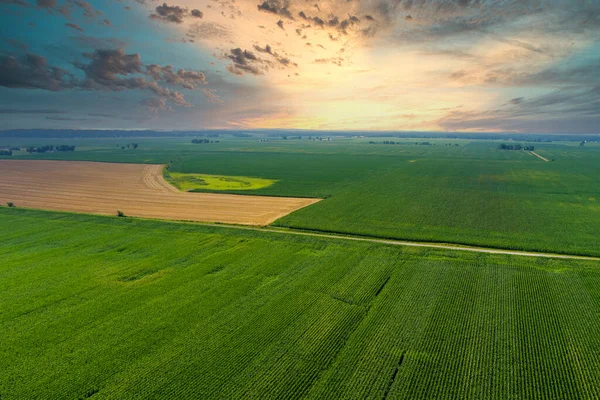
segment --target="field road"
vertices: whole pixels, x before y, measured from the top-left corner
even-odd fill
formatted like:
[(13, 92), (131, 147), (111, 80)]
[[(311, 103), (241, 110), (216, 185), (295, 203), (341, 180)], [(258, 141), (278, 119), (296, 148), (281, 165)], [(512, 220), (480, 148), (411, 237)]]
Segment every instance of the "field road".
[(448, 243), (438, 243), (411, 241), (388, 239), (382, 239), (371, 237), (324, 233), (296, 230), (292, 228), (282, 228), (264, 227), (260, 228), (221, 224), (213, 224), (201, 223), (201, 225), (224, 228), (250, 230), (283, 234), (333, 239), (356, 241), (382, 244), (398, 246), (416, 247), (448, 250), (507, 255), (561, 259), (585, 260), (590, 261), (600, 261), (600, 257), (584, 256), (565, 254), (526, 251), (470, 246)]
[(163, 179), (161, 165), (104, 163), (95, 162), (28, 160), (0, 160), (0, 203), (14, 202), (15, 206), (50, 210), (78, 212), (95, 214), (116, 215), (118, 209), (128, 216), (150, 218), (265, 226), (291, 212), (314, 203), (321, 199), (236, 195), (212, 193), (193, 193), (181, 192)]
[(532, 154), (545, 161), (548, 162), (549, 160), (542, 156), (538, 154), (533, 151), (531, 151), (531, 155)]

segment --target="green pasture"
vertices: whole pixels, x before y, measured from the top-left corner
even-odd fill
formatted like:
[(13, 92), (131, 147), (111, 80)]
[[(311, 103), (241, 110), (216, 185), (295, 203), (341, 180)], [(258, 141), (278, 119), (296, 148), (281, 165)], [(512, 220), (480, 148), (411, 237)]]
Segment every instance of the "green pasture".
[(523, 399), (600, 397), (600, 269), (597, 262), (556, 260), (410, 248), (188, 224), (0, 208), (0, 399), (147, 399), (151, 398), (206, 399), (265, 399), (270, 398), (359, 399), (370, 398), (405, 399), (508, 398)]

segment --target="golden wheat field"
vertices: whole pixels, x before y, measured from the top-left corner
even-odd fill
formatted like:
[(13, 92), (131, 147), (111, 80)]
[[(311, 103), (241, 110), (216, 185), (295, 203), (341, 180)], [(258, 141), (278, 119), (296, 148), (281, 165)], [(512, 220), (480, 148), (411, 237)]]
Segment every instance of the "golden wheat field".
[(150, 218), (255, 225), (266, 225), (291, 212), (319, 201), (319, 199), (236, 195), (224, 194), (180, 192), (164, 180), (162, 174), (163, 165), (131, 164), (67, 161), (36, 161), (0, 160), (0, 203), (12, 202), (18, 207), (100, 214), (116, 215), (118, 209), (128, 216)]

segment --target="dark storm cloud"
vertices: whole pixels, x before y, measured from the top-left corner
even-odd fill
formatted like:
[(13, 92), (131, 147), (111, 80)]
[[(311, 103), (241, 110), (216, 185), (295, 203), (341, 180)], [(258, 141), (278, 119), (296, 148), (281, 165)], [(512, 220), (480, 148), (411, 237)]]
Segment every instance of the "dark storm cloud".
[(298, 16), (303, 20), (310, 22), (316, 26), (320, 27), (324, 27), (325, 25), (325, 21), (320, 18), (316, 16), (308, 16), (304, 11), (299, 11)]
[(161, 21), (179, 24), (183, 23), (185, 19), (190, 18), (195, 18), (199, 19), (203, 18), (204, 14), (200, 10), (196, 9), (192, 9), (191, 11), (186, 8), (174, 5), (175, 6), (168, 5), (167, 3), (163, 3), (163, 4), (156, 7), (154, 13), (150, 14), (149, 18)]
[[(331, 28), (336, 30), (345, 35), (348, 34), (348, 29), (353, 26), (360, 23), (360, 18), (354, 15), (349, 15), (348, 18), (342, 19), (340, 17), (333, 14), (328, 14), (327, 21), (317, 16), (311, 16), (307, 15), (304, 11), (299, 11), (298, 16), (303, 20), (309, 22), (313, 25), (320, 28)], [(311, 26), (306, 26), (307, 29)]]
[(243, 50), (240, 48), (234, 48), (236, 49), (231, 49), (229, 53), (224, 56), (229, 59), (234, 63), (226, 67), (228, 71), (236, 75), (244, 75), (246, 72), (254, 75), (261, 75), (264, 73), (264, 69), (261, 65), (263, 61), (253, 53), (247, 50)]
[(0, 56), (0, 86), (12, 88), (42, 89), (44, 90), (57, 91), (69, 88), (74, 87), (74, 76), (64, 69), (47, 65), (46, 59), (41, 56), (29, 53), (24, 58), (17, 58), (13, 56)]
[(288, 8), (290, 3), (287, 1), (282, 2), (278, 0), (265, 0), (257, 6), (258, 10), (261, 11), (281, 16), (294, 21), (294, 18)]
[(127, 75), (141, 73), (143, 65), (139, 54), (126, 54), (122, 49), (110, 50), (102, 49), (104, 50), (97, 50), (92, 53), (86, 53), (83, 55), (91, 61), (87, 64), (77, 63), (76, 66), (84, 71), (88, 79), (95, 82), (108, 84), (112, 82), (118, 81), (117, 75)]
[(179, 24), (183, 22), (184, 18), (188, 15), (188, 10), (179, 6), (170, 6), (165, 3), (161, 5), (157, 6), (154, 13), (150, 15), (150, 18), (167, 22), (171, 22)]
[(12, 88), (40, 89), (55, 91), (70, 89), (108, 91), (119, 91), (132, 89), (149, 90), (156, 96), (183, 106), (190, 106), (182, 94), (175, 90), (159, 85), (161, 83), (177, 86), (190, 90), (206, 83), (205, 75), (198, 71), (180, 69), (175, 71), (172, 66), (144, 65), (139, 54), (127, 54), (121, 49), (100, 49), (90, 53), (83, 53), (88, 62), (77, 62), (73, 64), (86, 75), (83, 79), (78, 78), (64, 69), (48, 65), (45, 58), (34, 54), (27, 54), (22, 60), (12, 56), (0, 56), (0, 86)]

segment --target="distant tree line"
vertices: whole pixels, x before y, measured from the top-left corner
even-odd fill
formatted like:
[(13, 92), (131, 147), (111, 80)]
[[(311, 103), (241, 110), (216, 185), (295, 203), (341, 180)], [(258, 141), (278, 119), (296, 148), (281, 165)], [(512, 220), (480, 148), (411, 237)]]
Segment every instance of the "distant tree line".
[(519, 144), (510, 145), (502, 144), (501, 144), (497, 147), (501, 150), (519, 150), (534, 151), (534, 146), (523, 146)]
[(7, 146), (0, 146), (0, 156), (11, 156), (13, 155), (13, 151), (20, 151), (20, 149), (19, 147)]
[(425, 131), (417, 132), (384, 132), (352, 131), (350, 135), (348, 131), (324, 131), (325, 138), (313, 139), (314, 133), (310, 131), (293, 130), (261, 129), (246, 130), (242, 132), (235, 130), (184, 130), (164, 131), (142, 130), (90, 130), (68, 129), (18, 129), (16, 130), (0, 130), (0, 138), (122, 138), (145, 137), (217, 137), (221, 134), (242, 137), (246, 135), (267, 135), (271, 137), (277, 137), (295, 135), (314, 140), (324, 140), (328, 136), (377, 137), (383, 137), (397, 139), (431, 139), (436, 138), (449, 139), (492, 140), (510, 140), (530, 142), (577, 141), (597, 142), (600, 138), (599, 134), (525, 134), (503, 133), (478, 133), (456, 132), (429, 132)]
[(27, 153), (37, 153), (58, 152), (64, 152), (73, 151), (75, 150), (75, 146), (67, 145), (45, 145), (47, 146), (35, 147), (31, 146), (26, 148)]
[[(371, 141), (367, 142), (370, 144), (376, 144), (380, 143), (388, 145), (401, 144), (403, 144), (403, 142), (390, 140), (386, 140), (381, 142)], [(415, 145), (431, 145), (431, 143), (429, 142), (415, 142)]]
[(117, 147), (120, 147), (123, 151), (125, 148), (130, 149), (136, 149), (140, 146), (139, 145), (138, 143), (128, 143), (127, 145), (121, 146), (117, 144)]
[(191, 143), (198, 144), (218, 143), (219, 143), (219, 140), (212, 141), (208, 139), (193, 139), (191, 142)]

